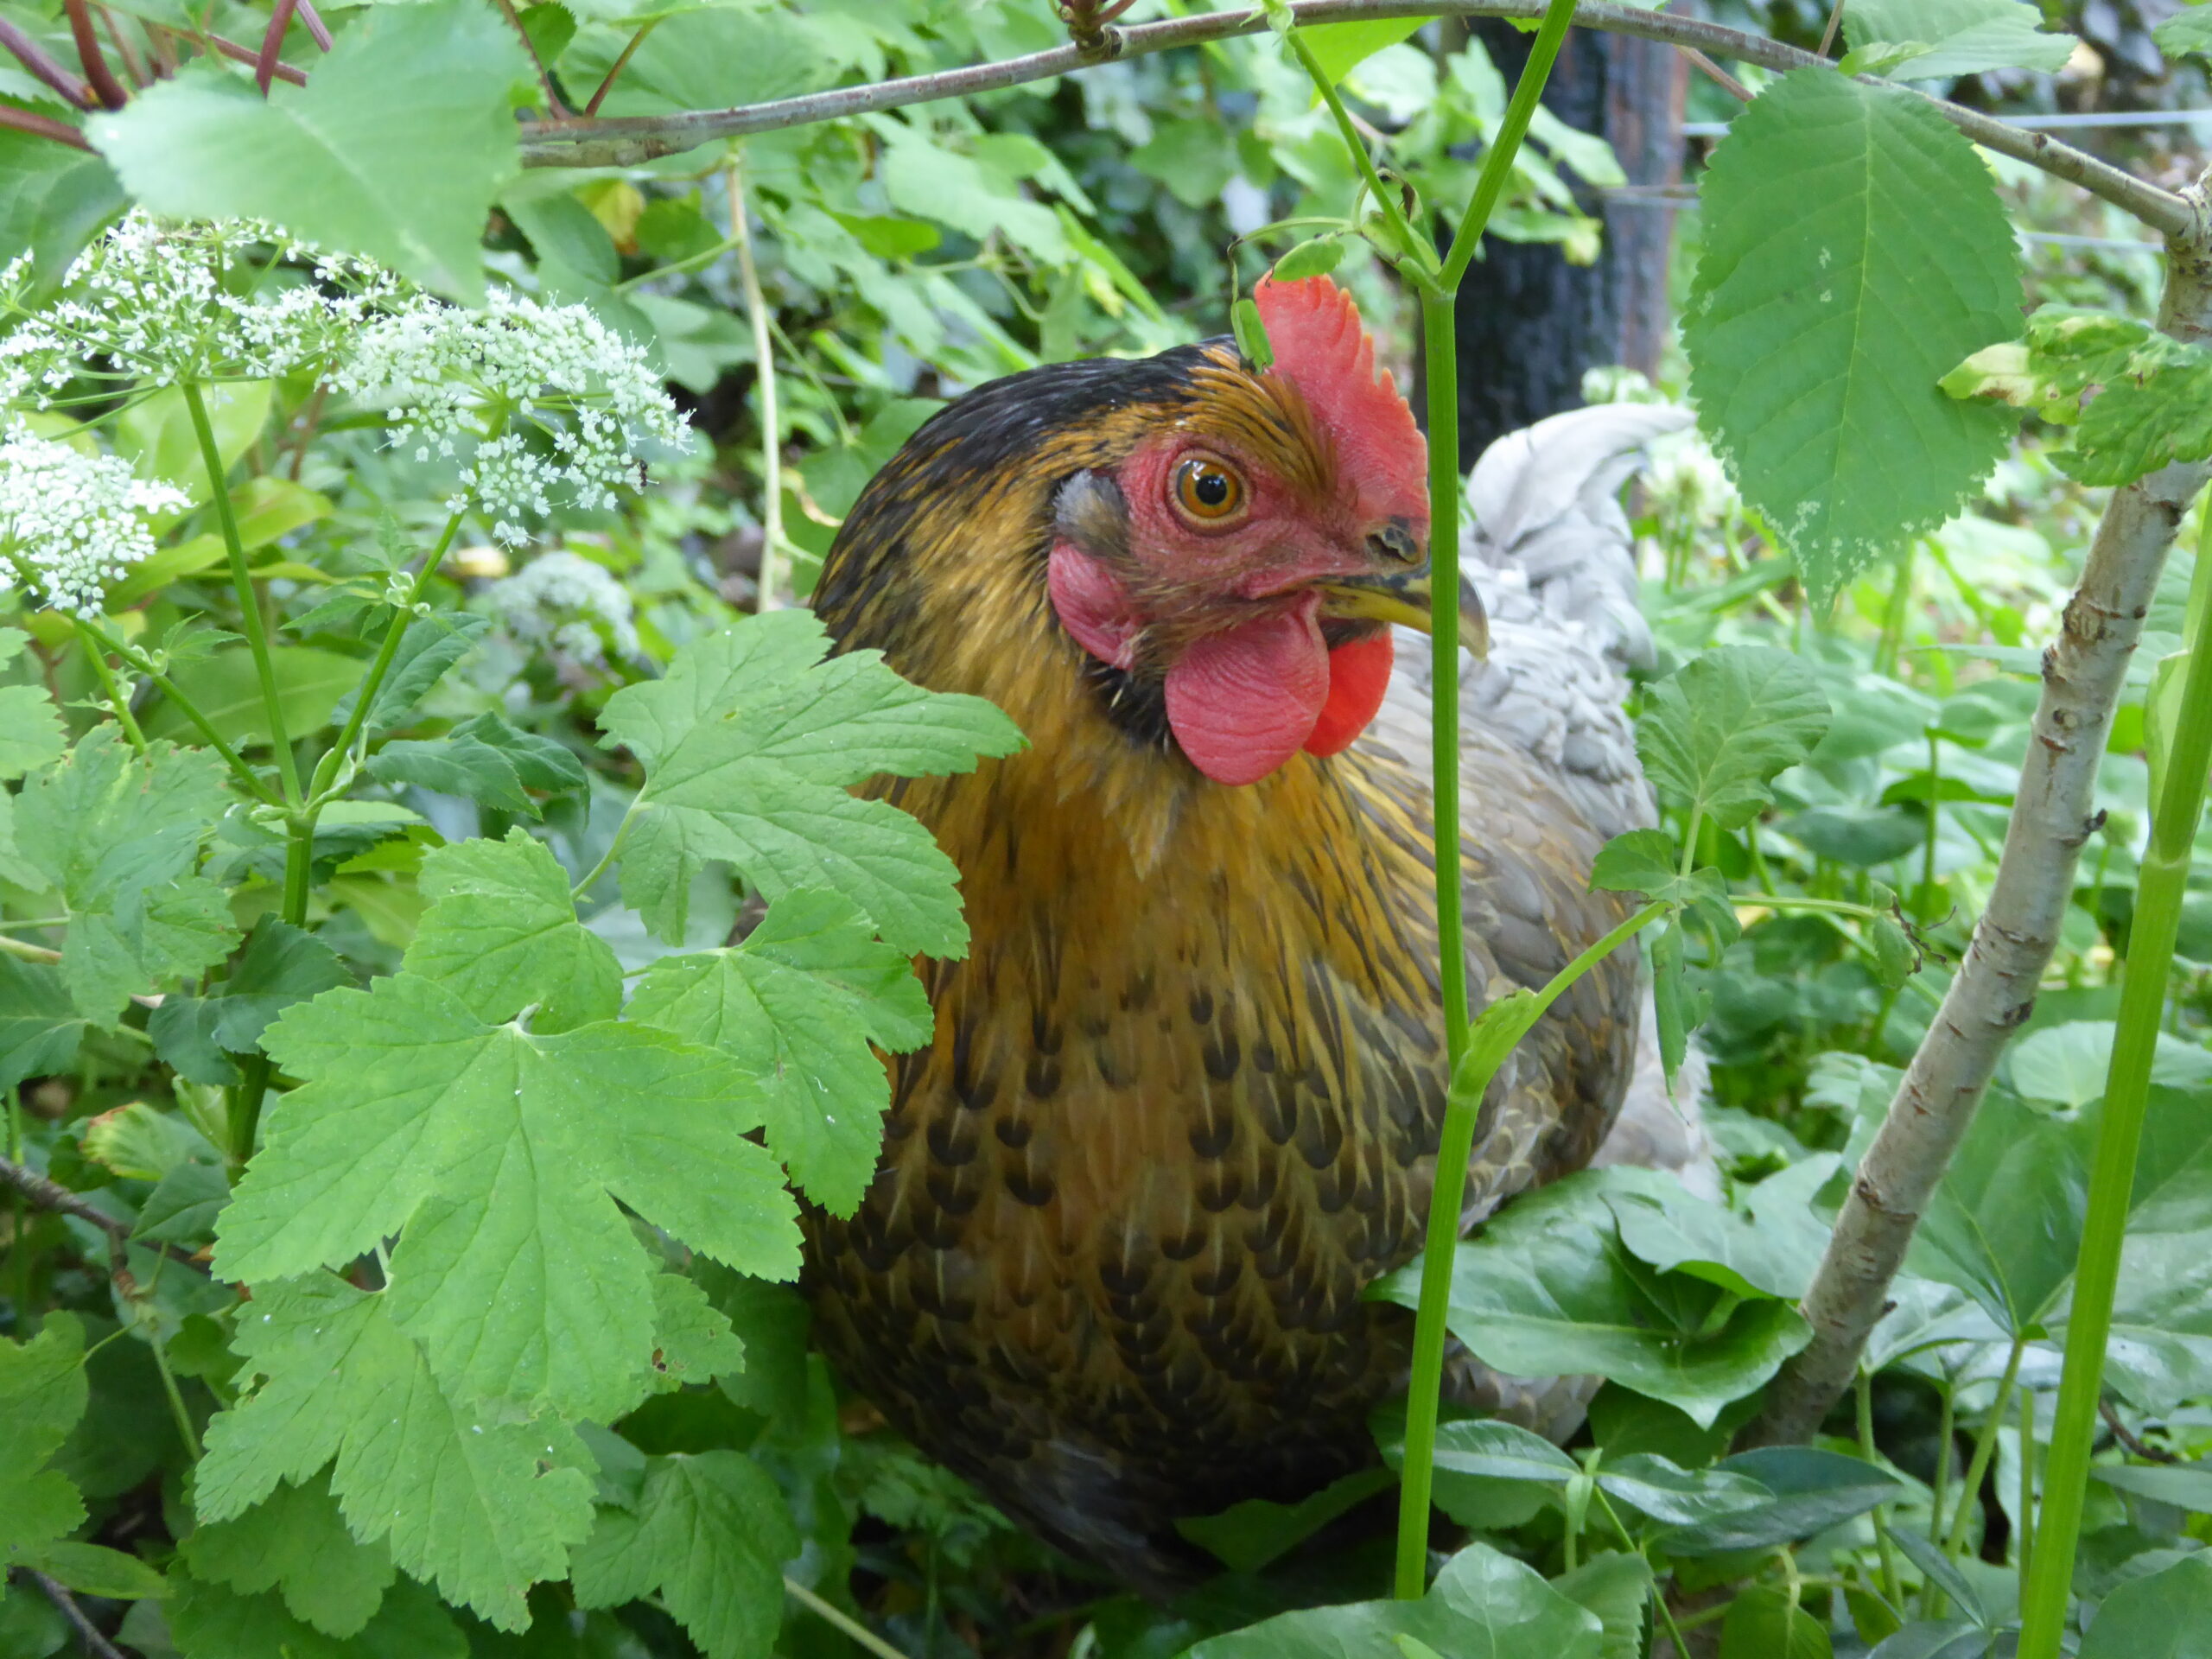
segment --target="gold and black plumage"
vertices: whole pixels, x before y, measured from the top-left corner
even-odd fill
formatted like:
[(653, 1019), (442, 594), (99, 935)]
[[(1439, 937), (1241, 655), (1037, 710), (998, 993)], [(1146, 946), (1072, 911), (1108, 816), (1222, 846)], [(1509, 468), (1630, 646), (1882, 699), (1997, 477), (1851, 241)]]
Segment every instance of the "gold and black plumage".
[[(1361, 1293), (1420, 1247), (1443, 1099), (1428, 785), (1415, 722), (1396, 708), (1340, 754), (1298, 753), (1253, 784), (1223, 785), (1185, 759), (1162, 702), (1160, 667), (1203, 622), (1166, 601), (1125, 668), (1101, 661), (1064, 627), (1046, 575), (1056, 544), (1127, 536), (1131, 461), (1166, 434), (1230, 452), (1324, 515), (1350, 491), (1345, 447), (1281, 374), (1260, 374), (1219, 342), (1143, 361), (1061, 365), (983, 387), (932, 419), (864, 492), (830, 555), (817, 601), (842, 648), (874, 647), (917, 683), (990, 697), (1028, 734), (1030, 748), (959, 778), (883, 782), (880, 792), (925, 822), (960, 868), (973, 944), (967, 960), (921, 964), (937, 1015), (933, 1045), (892, 1061), (893, 1100), (880, 1173), (852, 1218), (810, 1215), (807, 1282), (825, 1351), (895, 1426), (1045, 1536), (1144, 1588), (1169, 1588), (1196, 1565), (1173, 1522), (1255, 1496), (1290, 1501), (1372, 1458), (1366, 1414), (1403, 1382), (1411, 1317)], [(1541, 982), (1624, 914), (1619, 899), (1587, 890), (1588, 865), (1604, 839), (1552, 768), (1510, 740), (1471, 729), (1463, 757), (1470, 982), (1478, 1000)], [(1587, 1162), (1614, 1120), (1635, 1061), (1641, 997), (1632, 959), (1618, 957), (1577, 985), (1524, 1044), (1491, 1100), (1474, 1157), (1467, 1214)]]

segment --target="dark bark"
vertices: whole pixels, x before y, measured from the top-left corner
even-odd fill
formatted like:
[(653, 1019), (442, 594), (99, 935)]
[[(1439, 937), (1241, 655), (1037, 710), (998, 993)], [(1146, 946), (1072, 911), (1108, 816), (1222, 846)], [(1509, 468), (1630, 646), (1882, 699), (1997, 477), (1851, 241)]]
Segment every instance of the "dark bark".
[[(1583, 207), (1604, 223), (1604, 247), (1594, 265), (1574, 266), (1556, 245), (1514, 243), (1491, 236), (1459, 291), (1457, 310), (1460, 458), (1464, 470), (1499, 435), (1581, 404), (1582, 375), (1590, 367), (1621, 362), (1650, 374), (1658, 365), (1669, 327), (1668, 278), (1675, 211), (1651, 200), (1650, 192), (1681, 181), (1687, 60), (1660, 42), (1580, 29), (1571, 34), (1543, 95), (1544, 105), (1569, 125), (1607, 138), (1633, 187), (1628, 194), (1607, 196), (1572, 178)], [(1498, 20), (1483, 19), (1471, 27), (1510, 83), (1517, 76), (1532, 37)]]

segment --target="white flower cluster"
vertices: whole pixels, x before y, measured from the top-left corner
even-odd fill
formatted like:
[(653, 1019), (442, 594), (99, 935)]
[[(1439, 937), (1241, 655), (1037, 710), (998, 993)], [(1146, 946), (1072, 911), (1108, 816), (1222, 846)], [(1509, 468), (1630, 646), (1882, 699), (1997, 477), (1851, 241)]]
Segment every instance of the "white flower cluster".
[(554, 306), (495, 291), (486, 309), (471, 313), (423, 296), (368, 323), (351, 344), (332, 384), (363, 403), (385, 408), (396, 446), (412, 446), (416, 459), (458, 458), (467, 494), (494, 518), (494, 539), (512, 545), (529, 539), (528, 522), (548, 516), (557, 497), (587, 509), (613, 507), (617, 486), (643, 485), (641, 454), (681, 447), (685, 429), (645, 353), (582, 306)]
[(101, 613), (104, 585), (122, 577), (156, 550), (144, 515), (182, 510), (190, 505), (188, 496), (168, 484), (136, 480), (128, 463), (116, 456), (86, 454), (67, 443), (41, 438), (18, 421), (0, 441), (0, 548), (18, 581), (50, 607), (90, 619)]
[(604, 664), (609, 643), (620, 657), (634, 656), (639, 646), (631, 595), (608, 571), (589, 560), (564, 550), (544, 554), (517, 575), (494, 582), (485, 596), (493, 615), (516, 640), (577, 664), (597, 667)]
[[(86, 250), (70, 268), (55, 302), (32, 314), (0, 343), (0, 401), (30, 400), (43, 409), (73, 380), (132, 381), (156, 386), (195, 380), (272, 378), (330, 360), (368, 318), (392, 308), (407, 291), (400, 280), (365, 258), (323, 253), (265, 222), (243, 219), (170, 224), (136, 210)], [(27, 254), (0, 272), (0, 305), (21, 310), (32, 268)]]

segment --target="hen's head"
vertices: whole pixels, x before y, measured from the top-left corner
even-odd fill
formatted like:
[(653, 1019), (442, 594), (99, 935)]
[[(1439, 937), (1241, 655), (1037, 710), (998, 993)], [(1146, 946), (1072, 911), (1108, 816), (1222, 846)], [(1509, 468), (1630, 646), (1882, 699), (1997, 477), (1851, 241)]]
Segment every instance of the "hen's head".
[[(820, 604), (847, 643), (890, 646), (895, 664), (933, 684), (945, 680), (901, 644), (958, 649), (917, 639), (912, 611), (938, 610), (932, 628), (987, 632), (1001, 604), (1047, 627), (1079, 652), (1091, 690), (1126, 734), (1171, 741), (1199, 772), (1222, 785), (1247, 785), (1272, 774), (1300, 751), (1332, 755), (1350, 744), (1378, 712), (1391, 669), (1390, 622), (1427, 626), (1426, 446), (1348, 296), (1325, 276), (1256, 288), (1275, 362), (1262, 372), (1218, 340), (1141, 361), (1059, 365), (992, 384), (954, 404), (924, 427), (863, 495), (830, 557)], [(871, 626), (860, 602), (874, 613), (907, 609), (909, 620)], [(965, 674), (961, 690), (994, 690)]]

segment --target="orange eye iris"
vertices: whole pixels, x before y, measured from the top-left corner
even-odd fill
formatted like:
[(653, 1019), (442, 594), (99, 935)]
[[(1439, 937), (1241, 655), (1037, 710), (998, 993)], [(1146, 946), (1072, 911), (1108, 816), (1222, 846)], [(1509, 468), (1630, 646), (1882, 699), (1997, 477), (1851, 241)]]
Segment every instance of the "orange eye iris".
[(1202, 523), (1219, 523), (1238, 513), (1244, 503), (1245, 486), (1239, 474), (1224, 463), (1210, 458), (1195, 458), (1184, 461), (1177, 470), (1174, 485), (1175, 503), (1186, 517)]

